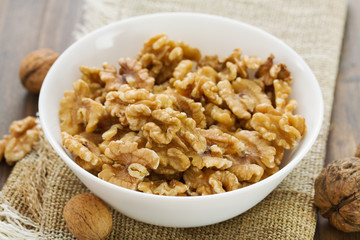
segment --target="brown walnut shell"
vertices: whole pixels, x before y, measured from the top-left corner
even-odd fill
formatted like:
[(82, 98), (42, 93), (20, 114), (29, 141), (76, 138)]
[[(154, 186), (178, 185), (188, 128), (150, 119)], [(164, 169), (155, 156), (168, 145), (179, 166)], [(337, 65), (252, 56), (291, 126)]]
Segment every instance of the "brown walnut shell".
[(322, 171), (315, 181), (315, 196), (314, 203), (319, 209), (321, 215), (329, 219), (330, 224), (340, 230), (346, 232), (353, 232), (360, 231), (360, 158), (355, 157), (334, 161), (325, 168)]
[(102, 200), (96, 196), (90, 193), (83, 193), (75, 196), (70, 199), (65, 206), (63, 211), (63, 215), (68, 229), (77, 239), (82, 240), (98, 240), (105, 239), (110, 233), (112, 229), (112, 217), (110, 212), (108, 208)]
[(41, 88), (42, 83), (48, 71), (55, 61), (58, 58), (59, 54), (50, 49), (40, 49), (32, 52), (25, 57), (22, 61), (19, 70), (19, 76), (24, 87), (33, 93), (39, 93)]

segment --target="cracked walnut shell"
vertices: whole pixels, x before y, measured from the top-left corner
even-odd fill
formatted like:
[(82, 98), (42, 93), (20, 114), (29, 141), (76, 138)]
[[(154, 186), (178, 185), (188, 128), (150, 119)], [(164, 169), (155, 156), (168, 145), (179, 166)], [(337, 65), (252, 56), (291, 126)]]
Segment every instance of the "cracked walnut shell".
[(322, 171), (315, 181), (315, 194), (314, 203), (319, 209), (321, 215), (329, 219), (330, 224), (340, 230), (346, 232), (355, 232), (360, 231), (360, 156), (354, 157), (342, 159), (332, 162), (325, 168)]

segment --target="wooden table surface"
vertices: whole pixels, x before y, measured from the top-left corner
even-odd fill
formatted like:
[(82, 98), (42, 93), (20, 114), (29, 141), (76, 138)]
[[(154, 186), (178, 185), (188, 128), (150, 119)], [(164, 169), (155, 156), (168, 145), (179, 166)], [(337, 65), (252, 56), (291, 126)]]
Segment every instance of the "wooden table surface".
[[(60, 1), (42, 0), (0, 0), (0, 137), (8, 132), (8, 128), (11, 122), (29, 115), (36, 115), (38, 96), (27, 92), (22, 86), (18, 77), (18, 68), (23, 57), (30, 52), (39, 48), (50, 48), (60, 53), (68, 47), (74, 40), (72, 33), (76, 26), (81, 20), (82, 0), (64, 0)], [(360, 1), (350, 0), (349, 4), (347, 21), (335, 94), (327, 151), (326, 164), (344, 156), (352, 156), (356, 146), (360, 141), (360, 36)], [(360, 239), (360, 233), (345, 234), (329, 226), (326, 219), (319, 217), (316, 233), (314, 239), (321, 240)], [(12, 170), (2, 161), (0, 165), (0, 190)]]

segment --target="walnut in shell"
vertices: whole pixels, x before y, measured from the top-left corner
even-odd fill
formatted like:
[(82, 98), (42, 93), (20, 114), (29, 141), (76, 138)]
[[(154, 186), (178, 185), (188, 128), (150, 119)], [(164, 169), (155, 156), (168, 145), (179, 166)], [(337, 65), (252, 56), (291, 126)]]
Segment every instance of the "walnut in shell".
[(108, 208), (103, 201), (94, 195), (89, 193), (83, 193), (75, 196), (70, 199), (65, 206), (63, 211), (63, 215), (68, 229), (76, 238), (80, 240), (87, 239), (105, 239), (110, 233), (112, 229), (112, 217), (110, 212)]
[(355, 157), (347, 158), (338, 160), (331, 163), (325, 168), (322, 171), (315, 181), (315, 198), (314, 203), (319, 209), (322, 216), (329, 219), (330, 224), (340, 230), (346, 232), (353, 232), (360, 231), (360, 156), (358, 155)]
[(48, 71), (57, 58), (58, 58), (59, 54), (50, 49), (39, 49), (34, 51), (29, 54), (22, 60), (19, 70), (19, 76), (23, 85), (31, 92), (35, 93), (39, 93), (43, 81)]

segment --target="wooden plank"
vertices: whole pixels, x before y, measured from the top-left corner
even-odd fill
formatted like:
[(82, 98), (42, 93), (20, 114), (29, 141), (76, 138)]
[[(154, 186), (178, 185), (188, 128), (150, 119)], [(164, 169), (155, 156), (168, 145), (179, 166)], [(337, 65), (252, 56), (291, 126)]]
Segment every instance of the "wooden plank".
[[(356, 0), (350, 0), (349, 2), (347, 23), (344, 38), (338, 78), (337, 81), (330, 129), (327, 148), (326, 160), (325, 165), (335, 160), (346, 157), (353, 156), (357, 145), (360, 144), (360, 55), (360, 2)], [(356, 233), (344, 233), (335, 229), (329, 225), (327, 220), (319, 215), (317, 228), (315, 238), (317, 240), (356, 240), (360, 239), (360, 232)]]
[[(36, 111), (37, 96), (28, 93), (22, 86), (18, 78), (18, 67), (23, 56), (32, 49), (37, 41), (36, 37), (39, 32), (39, 26), (41, 25), (41, 13), (44, 11), (45, 1), (18, 1), (0, 1), (0, 7), (2, 14), (1, 20), (0, 45), (0, 102), (2, 103), (0, 107), (0, 136), (8, 133), (8, 127), (12, 121), (23, 117), (28, 114), (33, 115)], [(3, 184), (11, 170), (3, 161), (0, 166), (0, 188)], [(40, 16), (35, 18), (34, 16)]]
[[(29, 115), (34, 116), (38, 109), (38, 95), (29, 93), (22, 86), (18, 77), (18, 69), (23, 57), (32, 51), (41, 48), (50, 48), (60, 53), (63, 51), (74, 41), (72, 33), (81, 17), (82, 4), (82, 0), (64, 0), (60, 1), (36, 0), (0, 0), (0, 103), (0, 137), (8, 133), (8, 128), (11, 122)], [(7, 178), (11, 170), (3, 161), (0, 165), (0, 190)]]

